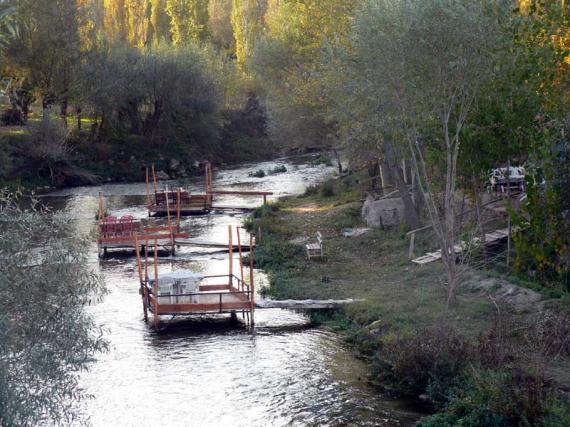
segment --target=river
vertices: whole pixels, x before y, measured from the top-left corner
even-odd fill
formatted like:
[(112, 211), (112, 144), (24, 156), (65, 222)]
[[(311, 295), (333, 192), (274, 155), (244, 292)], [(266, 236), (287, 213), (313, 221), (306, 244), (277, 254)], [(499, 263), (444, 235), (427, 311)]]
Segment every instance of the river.
[[(204, 318), (172, 323), (163, 332), (156, 332), (144, 323), (134, 256), (117, 256), (99, 260), (94, 242), (90, 261), (103, 275), (109, 292), (102, 301), (87, 308), (103, 331), (110, 345), (109, 351), (99, 356), (80, 378), (80, 383), (92, 397), (81, 404), (81, 410), (94, 426), (237, 426), (332, 425), (411, 426), (421, 415), (402, 402), (387, 399), (366, 382), (367, 365), (355, 356), (338, 335), (324, 329), (311, 326), (303, 314), (286, 310), (257, 310), (255, 331), (234, 325), (223, 319)], [(219, 189), (252, 189), (276, 192), (273, 198), (302, 193), (307, 185), (317, 183), (332, 175), (334, 168), (310, 165), (288, 159), (215, 171), (214, 186)], [(94, 228), (99, 192), (105, 194), (108, 210), (115, 215), (131, 214), (139, 218), (146, 218), (145, 183), (137, 184), (112, 184), (95, 187), (80, 187), (51, 193), (43, 199), (56, 210), (63, 210), (79, 232), (88, 232)], [(161, 258), (159, 268), (160, 273), (184, 268), (209, 274), (227, 273), (227, 254), (182, 247), (174, 257)], [(182, 229), (191, 233), (192, 237), (208, 241), (227, 242), (227, 226), (240, 224), (245, 216), (225, 214), (183, 218)], [(229, 196), (216, 199), (220, 205), (245, 205), (260, 204), (261, 200)], [(269, 170), (283, 163), (288, 172), (259, 178), (249, 177), (249, 173), (258, 169)], [(197, 192), (203, 191), (203, 180), (187, 179), (184, 185)], [(263, 272), (256, 272), (257, 289), (267, 281)]]

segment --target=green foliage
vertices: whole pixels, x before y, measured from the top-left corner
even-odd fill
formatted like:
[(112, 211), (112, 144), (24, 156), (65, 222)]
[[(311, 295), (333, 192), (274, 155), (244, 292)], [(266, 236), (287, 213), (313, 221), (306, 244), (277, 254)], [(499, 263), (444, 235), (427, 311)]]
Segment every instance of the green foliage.
[(335, 194), (335, 189), (334, 182), (330, 180), (328, 180), (323, 183), (320, 188), (320, 195), (323, 197), (333, 197)]
[(266, 176), (266, 174), (264, 170), (263, 169), (259, 169), (255, 171), (248, 174), (250, 175), (247, 176), (258, 178), (262, 178)]
[(200, 41), (205, 39), (207, 34), (208, 6), (208, 0), (166, 0), (166, 11), (170, 17), (172, 37), (174, 44), (183, 44)]
[(544, 137), (539, 145), (535, 147), (535, 154), (531, 159), (532, 168), (529, 167), (529, 178), (527, 184), (528, 201), (525, 203), (523, 212), (515, 217), (521, 230), (514, 237), (517, 251), (516, 267), (521, 271), (529, 273), (545, 286), (554, 288), (561, 285), (566, 291), (570, 291), (570, 211), (568, 207), (570, 203), (570, 143), (562, 137), (564, 130), (543, 128)]
[(329, 154), (324, 153), (320, 155), (319, 156), (319, 157), (311, 161), (311, 165), (314, 166), (324, 165), (327, 166), (333, 166), (333, 163), (331, 158)]
[(285, 165), (278, 165), (280, 166), (275, 166), (272, 170), (268, 171), (268, 174), (272, 175), (275, 174), (286, 173), (287, 171), (287, 167), (286, 169)]
[(94, 355), (105, 348), (100, 333), (84, 310), (84, 305), (98, 298), (103, 291), (103, 282), (88, 263), (90, 240), (87, 236), (76, 236), (76, 230), (63, 215), (56, 215), (40, 208), (36, 201), (31, 201), (31, 208), (24, 210), (19, 206), (25, 200), (17, 200), (12, 196), (2, 192), (0, 199), (0, 272), (2, 279), (0, 283), (0, 416), (3, 425), (69, 424), (78, 419), (73, 404), (86, 397), (77, 382), (77, 375)]
[(417, 425), (422, 427), (451, 426), (473, 427), (478, 426), (492, 427), (525, 426), (535, 425), (540, 426), (565, 425), (570, 414), (570, 407), (567, 400), (550, 392), (546, 391), (543, 378), (539, 375), (535, 375), (513, 370), (475, 370), (470, 372), (444, 412), (421, 420)]

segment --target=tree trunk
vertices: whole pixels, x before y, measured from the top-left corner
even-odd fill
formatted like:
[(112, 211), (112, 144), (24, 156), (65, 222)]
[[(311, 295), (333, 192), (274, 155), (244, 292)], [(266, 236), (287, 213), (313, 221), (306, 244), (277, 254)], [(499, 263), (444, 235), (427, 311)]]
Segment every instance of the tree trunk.
[(82, 128), (82, 109), (80, 105), (76, 106), (76, 110), (77, 126), (78, 131), (81, 132)]
[(62, 100), (60, 108), (60, 116), (63, 124), (66, 129), (68, 126), (68, 119), (67, 121), (68, 113), (68, 107), (69, 101), (67, 97), (66, 95)]
[(337, 149), (333, 149), (333, 151), (335, 155), (337, 162), (338, 167), (338, 171), (339, 175), (341, 175), (343, 171), (341, 162), (339, 154)]
[(404, 204), (404, 219), (407, 225), (412, 229), (416, 229), (420, 227), (420, 220), (417, 211), (407, 187), (404, 182), (402, 172), (398, 165), (385, 158), (382, 162), (383, 169), (390, 178), (390, 179), (395, 185)]

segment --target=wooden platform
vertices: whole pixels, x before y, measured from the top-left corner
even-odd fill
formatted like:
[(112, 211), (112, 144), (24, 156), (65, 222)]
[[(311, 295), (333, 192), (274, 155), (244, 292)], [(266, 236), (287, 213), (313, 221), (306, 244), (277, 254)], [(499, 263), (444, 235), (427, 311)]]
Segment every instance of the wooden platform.
[(255, 307), (259, 309), (290, 309), (294, 310), (327, 309), (333, 309), (345, 305), (366, 301), (362, 299), (355, 299), (333, 300), (261, 300), (255, 303)]
[[(485, 234), (485, 239), (484, 246), (491, 246), (499, 243), (508, 238), (508, 228), (493, 231)], [(412, 262), (419, 265), (424, 265), (436, 261), (441, 260), (442, 256), (441, 249), (434, 252), (428, 252), (423, 256), (413, 259)], [(459, 255), (470, 248), (480, 246), (481, 244), (481, 238), (475, 237), (469, 242), (464, 241), (454, 246), (455, 252), (458, 256)]]

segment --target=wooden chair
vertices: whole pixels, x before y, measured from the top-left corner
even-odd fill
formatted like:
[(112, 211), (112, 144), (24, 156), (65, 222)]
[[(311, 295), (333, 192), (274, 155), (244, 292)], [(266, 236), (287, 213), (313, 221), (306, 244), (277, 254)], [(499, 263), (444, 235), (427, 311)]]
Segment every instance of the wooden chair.
[(323, 259), (324, 257), (323, 245), (322, 234), (317, 230), (316, 237), (316, 242), (312, 243), (305, 244), (308, 259), (317, 258)]

